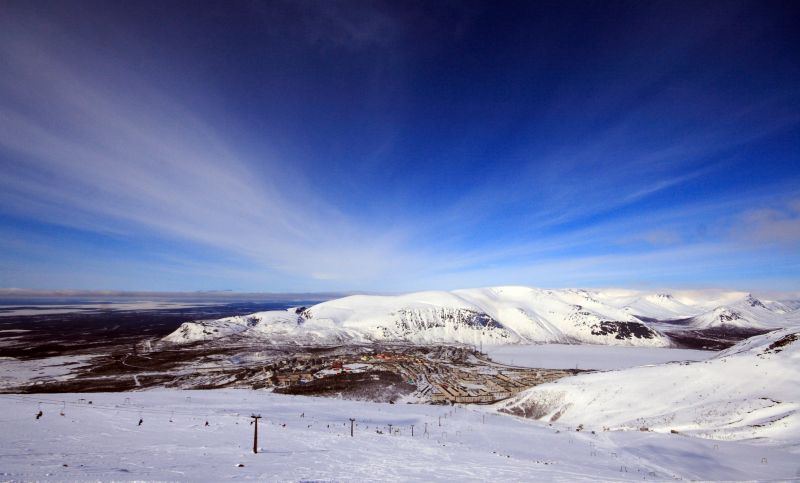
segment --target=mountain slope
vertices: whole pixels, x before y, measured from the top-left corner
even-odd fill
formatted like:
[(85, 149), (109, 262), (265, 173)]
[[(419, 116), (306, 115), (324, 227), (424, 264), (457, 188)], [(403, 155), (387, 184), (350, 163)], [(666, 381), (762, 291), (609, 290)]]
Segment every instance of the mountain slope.
[[(546, 424), (484, 414), (483, 407), (444, 407), (418, 404), (384, 404), (326, 398), (296, 397), (261, 391), (224, 389), (192, 391), (159, 389), (137, 392), (92, 394), (88, 405), (85, 393), (28, 396), (0, 395), (2, 468), (3, 481), (377, 481), (431, 482), (610, 481), (782, 481), (792, 481), (797, 472), (797, 455), (779, 446), (738, 442), (717, 443), (669, 434), (620, 432), (615, 433), (557, 432)], [(252, 452), (254, 428), (250, 414), (262, 414), (259, 424), (258, 455)], [(44, 415), (38, 420), (33, 417), (40, 409)], [(352, 438), (350, 418), (355, 418)]]
[[(229, 337), (257, 338), (276, 343), (324, 343), (394, 341), (425, 343), (505, 344), (538, 342), (547, 343), (579, 343), (670, 347), (671, 341), (661, 330), (743, 327), (764, 329), (780, 327), (797, 315), (796, 311), (787, 312), (770, 307), (746, 293), (728, 292), (702, 298), (695, 293), (678, 295), (619, 290), (542, 289), (511, 286), (491, 288), (422, 292), (393, 296), (353, 296), (327, 301), (306, 309), (260, 313), (211, 321), (189, 322), (165, 338), (166, 342), (181, 343)], [(674, 319), (680, 319), (681, 326), (674, 325)]]
[(782, 307), (770, 304), (773, 308), (748, 293), (744, 298), (724, 306), (720, 306), (692, 318), (691, 326), (697, 328), (707, 328), (724, 326), (742, 328), (753, 328), (770, 329), (800, 322), (796, 313), (792, 312), (787, 313)]
[(556, 421), (576, 427), (583, 425), (587, 430), (618, 429), (637, 430), (641, 428), (662, 432), (676, 431), (715, 439), (745, 439), (765, 437), (800, 445), (800, 328), (795, 327), (772, 332), (745, 340), (707, 361), (691, 363), (675, 363), (599, 373), (586, 374), (535, 387), (497, 406), (500, 411), (541, 420)]
[(594, 299), (586, 291), (556, 291), (519, 287), (502, 287), (448, 292), (424, 292), (395, 296), (352, 296), (325, 302), (304, 310), (256, 313), (249, 316), (186, 323), (163, 340), (174, 343), (189, 342), (234, 336), (263, 338), (276, 343), (296, 342), (399, 341), (418, 343), (465, 343), (470, 344), (536, 342), (591, 343), (621, 345), (669, 346), (669, 339), (624, 311)]

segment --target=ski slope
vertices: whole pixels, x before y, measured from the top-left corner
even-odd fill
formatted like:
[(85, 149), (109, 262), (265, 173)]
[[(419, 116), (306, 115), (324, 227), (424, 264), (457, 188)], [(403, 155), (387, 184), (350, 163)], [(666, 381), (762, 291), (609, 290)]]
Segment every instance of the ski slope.
[(690, 435), (721, 440), (763, 439), (797, 447), (800, 443), (800, 328), (796, 327), (772, 332), (745, 340), (710, 359), (700, 362), (674, 363), (599, 373), (585, 374), (534, 387), (507, 401), (498, 404), (498, 410), (546, 421), (556, 421), (576, 427), (583, 424), (586, 429), (600, 430), (604, 428), (634, 430), (641, 428), (664, 433), (674, 431)]
[[(160, 390), (134, 393), (119, 393), (28, 395), (0, 395), (0, 480), (118, 480), (220, 481), (230, 479), (265, 481), (604, 481), (696, 479), (715, 480), (789, 479), (795, 477), (800, 466), (795, 449), (762, 442), (719, 442), (670, 434), (630, 432), (576, 432), (564, 426), (491, 413), (489, 408), (383, 404), (277, 395), (262, 391), (238, 390), (191, 391)], [(253, 427), (249, 423), (251, 413), (260, 413), (259, 454), (252, 454)], [(350, 437), (350, 418), (355, 418), (354, 437)], [(34, 415), (41, 409), (44, 415), (37, 420)]]

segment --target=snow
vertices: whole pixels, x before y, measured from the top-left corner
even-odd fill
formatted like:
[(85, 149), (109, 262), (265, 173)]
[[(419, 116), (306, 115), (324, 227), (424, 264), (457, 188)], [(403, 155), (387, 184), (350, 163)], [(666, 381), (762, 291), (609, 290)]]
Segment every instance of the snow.
[(184, 323), (174, 332), (162, 339), (167, 342), (178, 343), (236, 337), (254, 337), (287, 343), (301, 341), (307, 344), (345, 341), (356, 342), (362, 339), (357, 333), (336, 326), (329, 320), (306, 320), (292, 309), (286, 310), (260, 312), (244, 316), (235, 316), (209, 321), (203, 321)]
[(87, 365), (92, 356), (82, 355), (78, 356), (61, 356), (30, 360), (19, 360), (8, 357), (0, 357), (0, 389), (7, 387), (16, 387), (22, 385), (35, 384), (39, 381), (66, 380), (74, 377), (73, 371), (83, 366)]
[(693, 326), (699, 328), (717, 327), (726, 325), (731, 327), (772, 329), (800, 323), (800, 313), (796, 312), (787, 313), (779, 307), (765, 303), (748, 294), (743, 299), (727, 305), (717, 307), (701, 315), (694, 317)]
[(541, 344), (525, 345), (484, 346), (484, 350), (493, 361), (520, 367), (567, 369), (571, 368), (605, 370), (618, 369), (676, 361), (699, 361), (707, 359), (718, 353), (711, 351), (665, 348), (587, 345)]
[(353, 363), (351, 364), (345, 364), (344, 363), (343, 368), (348, 370), (349, 371), (364, 371), (372, 367), (372, 365), (370, 364), (357, 363)]
[(702, 362), (665, 364), (598, 373), (585, 374), (534, 387), (507, 401), (498, 404), (498, 410), (506, 410), (547, 421), (555, 420), (576, 427), (580, 424), (595, 430), (605, 428), (634, 430), (645, 427), (653, 431), (668, 433), (672, 431), (713, 439), (730, 440), (766, 438), (770, 441), (798, 447), (800, 443), (800, 327), (775, 331), (748, 339)]
[[(195, 391), (159, 390), (134, 393), (33, 395), (0, 395), (0, 480), (168, 480), (217, 481), (233, 478), (264, 481), (548, 481), (552, 480), (617, 481), (650, 479), (781, 480), (794, 479), (800, 466), (795, 449), (757, 442), (712, 441), (672, 434), (629, 432), (576, 432), (564, 426), (486, 412), (487, 408), (469, 408), (417, 405), (396, 405), (279, 395), (263, 391), (235, 390)], [(253, 428), (249, 423), (251, 413), (260, 413), (258, 454), (251, 453)], [(351, 439), (349, 418), (356, 418), (355, 435)], [(41, 409), (44, 415), (38, 420), (33, 416)]]
[[(174, 344), (232, 337), (256, 338), (275, 343), (321, 344), (398, 341), (422, 344), (457, 343), (477, 346), (481, 344), (575, 343), (623, 346), (668, 347), (673, 343), (658, 330), (701, 329), (715, 327), (774, 329), (800, 323), (800, 311), (788, 309), (788, 305), (763, 302), (744, 292), (702, 292), (652, 293), (618, 289), (604, 290), (565, 289), (555, 290), (512, 286), (451, 291), (432, 291), (390, 296), (350, 296), (317, 304), (299, 313), (295, 310), (261, 312), (249, 315), (209, 321), (188, 322), (163, 339)], [(687, 319), (679, 326), (655, 322)]]

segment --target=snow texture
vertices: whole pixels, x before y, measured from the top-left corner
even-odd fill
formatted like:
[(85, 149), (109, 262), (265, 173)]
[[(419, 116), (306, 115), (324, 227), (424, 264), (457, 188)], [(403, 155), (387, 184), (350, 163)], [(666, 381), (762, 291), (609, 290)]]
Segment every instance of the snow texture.
[(672, 432), (720, 440), (749, 440), (764, 439), (774, 444), (800, 445), (800, 328), (794, 327), (775, 331), (748, 339), (702, 362), (673, 363), (606, 372), (585, 374), (534, 387), (511, 399), (497, 404), (498, 410), (546, 421), (554, 421), (595, 430), (609, 429), (642, 430), (666, 433)]
[[(605, 481), (694, 479), (699, 480), (788, 480), (796, 477), (800, 464), (795, 449), (756, 442), (721, 442), (653, 432), (575, 432), (574, 428), (488, 412), (488, 408), (371, 403), (278, 395), (262, 391), (238, 390), (190, 391), (160, 390), (134, 393), (26, 395), (0, 395), (0, 479), (16, 481), (115, 480), (219, 481), (231, 479), (270, 481)], [(252, 452), (253, 429), (248, 416), (260, 413), (258, 455)], [(355, 418), (354, 437), (350, 436), (350, 418)]]

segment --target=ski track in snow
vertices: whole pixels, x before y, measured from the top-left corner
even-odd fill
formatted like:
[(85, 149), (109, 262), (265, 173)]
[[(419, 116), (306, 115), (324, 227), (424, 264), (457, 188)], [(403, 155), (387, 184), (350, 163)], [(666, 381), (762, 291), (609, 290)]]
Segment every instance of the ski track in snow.
[[(576, 432), (571, 428), (496, 414), (486, 407), (460, 407), (417, 405), (396, 405), (279, 395), (263, 391), (237, 390), (190, 391), (156, 390), (132, 393), (1, 395), (0, 479), (23, 480), (178, 480), (217, 481), (221, 479), (350, 481), (478, 481), (698, 479), (787, 479), (797, 477), (800, 466), (796, 448), (746, 442), (713, 441), (668, 434), (629, 432)], [(250, 413), (260, 413), (259, 454), (253, 454)], [(355, 438), (349, 436), (350, 417), (356, 418)], [(388, 423), (400, 432), (388, 435)], [(40, 408), (44, 412), (41, 420), (34, 417)], [(410, 425), (415, 425), (413, 438)]]

